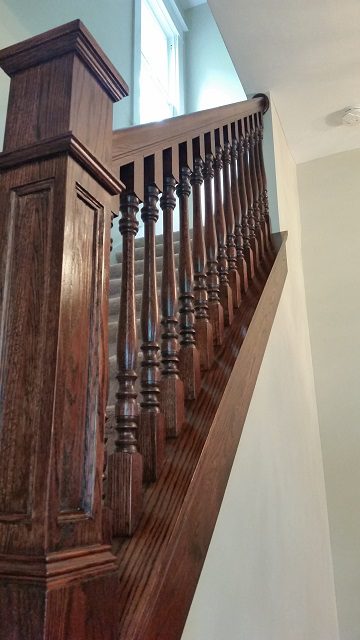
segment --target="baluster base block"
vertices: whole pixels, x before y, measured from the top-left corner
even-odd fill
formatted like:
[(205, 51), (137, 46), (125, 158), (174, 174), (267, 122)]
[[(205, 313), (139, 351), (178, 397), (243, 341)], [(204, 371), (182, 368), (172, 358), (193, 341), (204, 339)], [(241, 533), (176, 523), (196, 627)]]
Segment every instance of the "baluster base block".
[(122, 452), (116, 452), (108, 457), (107, 488), (107, 502), (112, 510), (112, 528), (114, 536), (131, 536), (135, 530), (142, 511), (143, 497), (143, 490), (142, 486), (143, 476), (143, 463), (141, 454), (137, 452), (132, 453)]
[(177, 437), (181, 430), (184, 420), (184, 386), (182, 380), (177, 376), (171, 375), (173, 376), (162, 376), (160, 387), (161, 395), (161, 408), (164, 416), (166, 437), (170, 438)]
[(242, 257), (243, 258), (238, 258), (238, 270), (240, 278), (240, 282), (241, 290), (242, 294), (246, 294), (246, 293), (248, 289), (248, 270), (246, 260)]
[(213, 342), (214, 346), (220, 346), (223, 344), (224, 334), (224, 313), (223, 308), (220, 302), (214, 301), (209, 301), (208, 305), (209, 309), (209, 317), (212, 328), (213, 334)]
[(208, 370), (212, 365), (214, 358), (214, 346), (213, 348), (214, 341), (213, 328), (208, 318), (199, 318), (195, 320), (196, 342), (200, 356), (200, 366), (201, 370)]
[(265, 252), (265, 243), (264, 238), (263, 231), (261, 227), (259, 227), (257, 231), (257, 239), (259, 248), (259, 252), (261, 260), (264, 258)]
[(185, 346), (181, 346), (179, 353), (179, 373), (184, 385), (184, 398), (187, 400), (195, 400), (200, 390), (201, 383), (200, 362), (200, 355), (198, 349), (193, 345), (187, 345)]
[(139, 450), (143, 457), (143, 478), (145, 483), (153, 482), (157, 480), (163, 464), (165, 449), (165, 429), (164, 416), (160, 411), (150, 410), (142, 410), (140, 417), (140, 424), (138, 438), (138, 442)]
[(266, 221), (266, 219), (263, 224), (263, 228), (264, 236), (266, 240), (266, 251), (273, 257), (273, 259), (276, 254), (276, 253), (272, 244), (271, 235), (270, 220)]
[(254, 264), (254, 268), (258, 268), (260, 264), (260, 259), (259, 246), (258, 241), (256, 237), (250, 238), (250, 242), (253, 254)]
[(224, 325), (227, 326), (231, 325), (233, 320), (233, 302), (232, 289), (228, 283), (220, 283), (220, 290), (219, 295), (221, 304), (223, 308), (224, 314)]
[(255, 273), (253, 252), (251, 247), (245, 247), (244, 250), (244, 255), (247, 266), (248, 278), (252, 280), (254, 277)]
[(229, 271), (229, 284), (231, 288), (232, 293), (233, 305), (234, 308), (239, 308), (241, 303), (241, 286), (240, 277), (238, 271), (234, 269), (234, 270)]

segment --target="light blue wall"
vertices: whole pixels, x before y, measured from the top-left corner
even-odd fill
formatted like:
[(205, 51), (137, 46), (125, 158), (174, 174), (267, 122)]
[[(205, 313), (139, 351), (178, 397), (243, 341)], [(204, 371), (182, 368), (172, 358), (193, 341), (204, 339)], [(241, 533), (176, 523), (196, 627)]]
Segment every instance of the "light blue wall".
[(239, 101), (246, 99), (246, 95), (209, 7), (207, 3), (193, 8), (185, 12), (184, 16), (189, 30), (186, 35), (185, 42), (185, 63), (186, 93), (185, 104), (187, 113)]

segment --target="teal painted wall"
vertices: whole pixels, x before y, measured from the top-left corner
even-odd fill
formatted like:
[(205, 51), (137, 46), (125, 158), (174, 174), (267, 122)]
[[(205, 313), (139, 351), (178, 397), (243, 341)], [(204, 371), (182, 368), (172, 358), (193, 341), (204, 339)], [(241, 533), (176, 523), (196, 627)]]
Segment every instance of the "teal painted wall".
[(186, 34), (185, 41), (185, 67), (186, 89), (185, 106), (188, 113), (247, 99), (246, 95), (217, 26), (208, 4), (203, 4), (185, 12), (184, 16), (189, 30)]

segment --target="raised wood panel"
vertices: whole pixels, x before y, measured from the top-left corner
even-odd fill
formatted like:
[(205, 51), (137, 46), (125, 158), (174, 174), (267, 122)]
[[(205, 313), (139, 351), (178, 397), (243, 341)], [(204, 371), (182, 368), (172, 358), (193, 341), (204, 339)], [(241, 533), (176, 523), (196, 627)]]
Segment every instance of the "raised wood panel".
[[(33, 504), (32, 497), (36, 456), (41, 434), (39, 423), (42, 417), (39, 404), (33, 401), (44, 385), (44, 377), (49, 375), (46, 348), (46, 337), (50, 310), (48, 306), (50, 280), (54, 210), (54, 180), (42, 180), (19, 188), (14, 188), (10, 196), (10, 210), (6, 228), (2, 228), (2, 239), (8, 238), (8, 247), (1, 243), (6, 255), (14, 254), (18, 247), (18, 259), (6, 264), (1, 277), (3, 295), (1, 310), (0, 340), (1, 352), (0, 385), (4, 401), (0, 406), (0, 519), (11, 523), (31, 521)], [(55, 361), (55, 351), (52, 355)]]
[(62, 426), (61, 435), (62, 443), (59, 458), (59, 509), (61, 514), (76, 515), (84, 514), (91, 515), (96, 453), (92, 445), (96, 431), (97, 421), (97, 400), (99, 391), (97, 342), (99, 338), (96, 331), (99, 320), (99, 285), (101, 286), (101, 265), (98, 260), (102, 253), (104, 217), (103, 208), (93, 197), (78, 184), (75, 185), (74, 214), (68, 218), (65, 226), (62, 297), (60, 315), (61, 334), (58, 349), (58, 379), (62, 382), (57, 387), (55, 410), (55, 416), (61, 416)]
[(102, 523), (102, 481), (104, 450), (104, 424), (107, 388), (108, 275), (112, 195), (120, 193), (121, 185), (104, 165), (111, 146), (111, 102), (124, 94), (123, 82), (78, 20), (65, 26), (0, 52), (0, 64), (12, 77), (7, 123), (7, 152), (0, 154), (0, 303), (0, 383), (0, 510), (0, 638), (15, 640), (116, 640), (115, 608), (109, 606), (108, 592), (116, 598), (117, 582), (114, 559), (107, 544), (103, 544)]
[[(108, 272), (104, 270), (103, 256), (109, 249), (111, 197), (73, 161), (64, 157), (10, 171), (3, 175), (4, 188), (1, 194), (0, 239), (1, 261), (0, 314), (0, 377), (3, 401), (0, 411), (0, 552), (33, 553), (44, 551), (46, 545), (53, 550), (101, 541), (101, 490), (94, 477), (101, 477), (103, 460), (100, 454), (103, 440), (107, 382), (107, 314)], [(47, 496), (43, 486), (50, 470), (51, 498), (48, 511), (51, 534), (45, 541), (43, 533)], [(67, 180), (67, 202), (64, 197), (64, 181)], [(56, 471), (52, 460), (57, 460)], [(26, 183), (18, 188), (19, 181)]]

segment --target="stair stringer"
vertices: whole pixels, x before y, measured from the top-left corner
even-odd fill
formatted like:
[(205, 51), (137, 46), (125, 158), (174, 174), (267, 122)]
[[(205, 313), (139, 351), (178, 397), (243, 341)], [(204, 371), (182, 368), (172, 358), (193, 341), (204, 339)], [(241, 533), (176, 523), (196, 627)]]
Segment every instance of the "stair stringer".
[(227, 330), (224, 348), (217, 352), (215, 365), (206, 375), (201, 393), (195, 403), (190, 403), (185, 427), (179, 438), (168, 446), (166, 462), (158, 482), (148, 487), (145, 493), (145, 508), (138, 530), (130, 540), (120, 539), (114, 541), (113, 550), (117, 556), (119, 565), (120, 595), (119, 601), (113, 603), (119, 610), (119, 640), (180, 640), (182, 632), (211, 539), (230, 473), (287, 273), (286, 232), (272, 235), (276, 252), (275, 260), (265, 283), (253, 283), (231, 327)]

